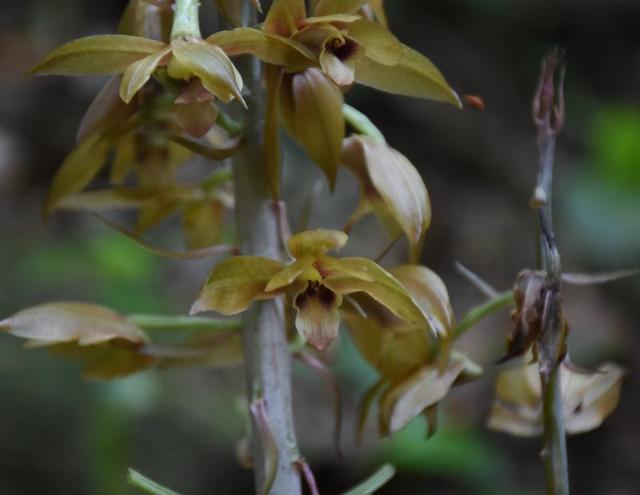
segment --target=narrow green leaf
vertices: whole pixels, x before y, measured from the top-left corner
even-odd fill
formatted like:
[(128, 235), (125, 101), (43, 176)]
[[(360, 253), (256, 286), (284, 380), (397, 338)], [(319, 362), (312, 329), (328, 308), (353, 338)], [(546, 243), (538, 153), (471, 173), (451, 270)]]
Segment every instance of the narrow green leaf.
[(169, 331), (188, 330), (212, 332), (226, 332), (240, 329), (241, 321), (234, 319), (220, 319), (204, 317), (155, 315), (147, 314), (136, 314), (127, 316), (127, 319), (136, 326), (144, 330), (151, 331)]
[(385, 464), (362, 483), (350, 490), (344, 493), (343, 495), (370, 495), (374, 493), (384, 485), (395, 475), (396, 471), (394, 467), (390, 464)]
[(367, 116), (355, 108), (347, 104), (343, 104), (343, 115), (347, 123), (359, 133), (369, 137), (380, 143), (386, 143), (384, 135)]
[(169, 489), (164, 487), (131, 468), (128, 468), (128, 472), (127, 481), (129, 484), (150, 495), (179, 495), (178, 493)]
[(464, 333), (482, 319), (487, 316), (496, 311), (514, 303), (514, 298), (513, 291), (509, 290), (500, 294), (495, 298), (483, 304), (474, 307), (460, 320), (455, 329), (455, 334), (456, 338)]
[(166, 45), (158, 41), (135, 36), (123, 35), (97, 35), (78, 39), (70, 42), (54, 50), (43, 60), (29, 71), (28, 74), (77, 75), (108, 75), (124, 72), (129, 65), (147, 56), (162, 50)]

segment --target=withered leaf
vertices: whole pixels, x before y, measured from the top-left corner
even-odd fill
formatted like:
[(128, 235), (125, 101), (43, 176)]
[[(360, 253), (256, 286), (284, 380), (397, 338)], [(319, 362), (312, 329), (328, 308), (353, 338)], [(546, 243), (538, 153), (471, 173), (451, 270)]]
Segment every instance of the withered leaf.
[(137, 344), (143, 344), (147, 339), (144, 333), (122, 316), (115, 312), (102, 306), (84, 303), (59, 302), (45, 304), (20, 311), (14, 315), (0, 322), (0, 328), (15, 336), (35, 341), (39, 345), (49, 345), (75, 341), (82, 346), (94, 345), (118, 339)]

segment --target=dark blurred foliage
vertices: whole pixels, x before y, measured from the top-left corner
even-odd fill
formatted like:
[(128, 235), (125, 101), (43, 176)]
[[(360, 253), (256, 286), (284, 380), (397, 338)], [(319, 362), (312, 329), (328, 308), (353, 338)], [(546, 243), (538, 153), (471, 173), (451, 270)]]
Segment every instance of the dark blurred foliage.
[[(565, 50), (567, 63), (567, 126), (559, 141), (555, 204), (559, 241), (566, 271), (606, 270), (640, 265), (640, 6), (636, 0), (542, 1), (528, 0), (387, 1), (391, 25), (401, 39), (431, 57), (459, 92), (482, 96), (487, 110), (459, 110), (356, 87), (350, 94), (350, 102), (367, 113), (386, 134), (390, 144), (407, 155), (422, 172), (432, 197), (434, 217), (423, 261), (444, 277), (459, 317), (482, 298), (453, 269), (454, 260), (461, 260), (501, 290), (509, 287), (520, 269), (535, 264), (534, 231), (528, 201), (536, 171), (536, 148), (529, 106), (542, 55), (555, 43)], [(120, 311), (184, 313), (212, 262), (165, 262), (81, 215), (57, 214), (43, 227), (39, 212), (49, 179), (70, 148), (82, 113), (102, 83), (101, 79), (23, 78), (21, 73), (52, 47), (78, 36), (113, 31), (125, 1), (36, 0), (4, 2), (0, 8), (0, 317), (47, 300), (84, 300), (109, 305)], [(0, 339), (0, 494), (113, 494), (132, 493), (124, 484), (125, 466), (131, 466), (189, 495), (251, 493), (251, 475), (236, 464), (233, 449), (243, 430), (242, 406), (234, 401), (243, 394), (242, 373), (206, 371), (152, 372), (115, 383), (82, 382), (77, 368), (39, 351), (20, 351), (21, 343), (3, 334)], [(351, 486), (381, 462), (390, 460), (400, 472), (380, 493), (541, 494), (544, 484), (538, 439), (517, 439), (484, 429), (496, 370), (491, 364), (502, 353), (509, 320), (504, 312), (491, 318), (464, 336), (463, 347), (488, 370), (480, 381), (455, 390), (446, 401), (438, 434), (427, 442), (420, 420), (390, 441), (367, 440), (359, 449), (352, 442), (355, 404), (375, 376), (345, 339), (332, 355), (346, 395), (345, 458), (339, 461), (331, 446), (332, 402), (320, 379), (296, 364), (295, 411), (301, 446), (316, 473), (322, 493), (337, 493)], [(566, 288), (565, 297), (573, 361), (587, 367), (612, 358), (629, 369), (619, 407), (600, 429), (568, 440), (574, 494), (636, 494), (640, 485), (640, 401), (635, 391), (640, 385), (639, 281), (628, 280), (597, 288)], [(340, 227), (356, 200), (355, 180), (344, 172), (336, 195), (330, 198), (324, 185), (315, 204), (312, 226)], [(301, 183), (310, 190), (323, 178), (289, 145), (285, 171), (292, 221), (299, 218), (304, 198), (296, 193)], [(388, 241), (372, 220), (356, 227), (351, 249), (373, 257)], [(170, 223), (156, 235), (169, 244), (176, 227)], [(386, 261), (391, 264), (402, 253), (397, 249)]]

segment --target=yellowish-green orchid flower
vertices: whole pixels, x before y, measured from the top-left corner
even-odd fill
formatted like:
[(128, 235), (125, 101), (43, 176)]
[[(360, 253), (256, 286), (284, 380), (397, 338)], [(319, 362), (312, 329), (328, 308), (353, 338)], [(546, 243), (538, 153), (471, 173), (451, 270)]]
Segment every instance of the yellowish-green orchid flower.
[[(261, 28), (241, 28), (216, 33), (206, 40), (217, 45), (231, 56), (250, 53), (276, 68), (267, 70), (266, 80), (270, 103), (267, 115), (266, 135), (267, 149), (275, 152), (277, 145), (268, 143), (277, 141), (276, 123), (269, 121), (278, 119), (325, 173), (333, 187), (340, 159), (342, 142), (345, 135), (345, 123), (342, 113), (343, 96), (342, 91), (355, 82), (397, 94), (444, 101), (460, 106), (460, 100), (437, 68), (425, 57), (403, 44), (387, 30), (384, 23), (374, 21), (369, 18), (374, 6), (377, 19), (383, 18), (383, 11), (378, 1), (368, 7), (366, 1), (322, 0), (315, 2), (310, 16), (306, 10), (304, 0), (274, 0)], [(267, 156), (267, 164), (274, 194), (277, 193), (277, 156)]]
[(417, 259), (422, 245), (423, 237), (431, 222), (431, 206), (428, 191), (418, 171), (405, 156), (385, 143), (366, 136), (351, 136), (344, 141), (341, 162), (347, 168), (357, 177), (360, 183), (361, 194), (358, 206), (348, 221), (347, 230), (361, 218), (371, 212), (375, 214), (393, 238), (401, 234), (405, 235), (409, 241), (413, 260)]
[(271, 299), (287, 292), (296, 312), (295, 326), (302, 337), (317, 349), (324, 350), (337, 337), (340, 321), (339, 309), (345, 296), (360, 294), (384, 308), (395, 317), (424, 332), (433, 331), (436, 335), (445, 332), (445, 328), (436, 324), (436, 319), (419, 306), (402, 284), (391, 274), (369, 259), (358, 257), (335, 258), (327, 255), (329, 251), (339, 250), (346, 244), (348, 237), (344, 232), (320, 229), (298, 233), (288, 239), (288, 248), (295, 261), (287, 265), (271, 259), (257, 256), (236, 256), (217, 265), (206, 281), (199, 297), (192, 309), (192, 314), (208, 310), (213, 310), (225, 315), (233, 315), (246, 310), (253, 301)]
[(453, 329), (455, 322), (446, 287), (438, 275), (424, 266), (408, 264), (391, 269), (390, 273), (405, 286), (424, 313), (430, 315), (430, 323), (445, 339), (438, 339), (418, 327), (397, 318), (384, 309), (373, 307), (364, 300), (357, 300), (366, 315), (346, 308), (341, 312), (355, 344), (363, 356), (380, 374), (380, 379), (365, 396), (360, 407), (359, 429), (361, 433), (374, 400), (379, 394), (379, 431), (381, 435), (393, 434), (403, 428), (414, 418), (424, 413), (430, 419), (431, 414), (435, 414), (437, 405), (453, 385), (466, 382), (479, 376), (481, 369), (460, 353), (452, 350)]
[(242, 78), (231, 61), (221, 48), (190, 34), (181, 34), (167, 43), (138, 36), (117, 34), (89, 36), (72, 41), (54, 50), (43, 60), (28, 72), (31, 74), (70, 75), (104, 75), (123, 74), (119, 92), (122, 101), (129, 103), (135, 95), (149, 80), (156, 69), (165, 66), (170, 77), (174, 79), (188, 81), (196, 77), (204, 89), (217, 98), (226, 103), (236, 99), (245, 104), (241, 94), (243, 83)]
[[(568, 434), (577, 434), (596, 429), (614, 411), (618, 403), (624, 374), (624, 370), (614, 363), (605, 363), (594, 372), (574, 371), (563, 363), (560, 367), (560, 384), (565, 428)], [(496, 385), (496, 396), (488, 422), (489, 428), (518, 436), (537, 436), (543, 434), (543, 410), (542, 391), (538, 364), (534, 363), (503, 371), (498, 377)], [(528, 363), (531, 359), (531, 355), (522, 359)]]

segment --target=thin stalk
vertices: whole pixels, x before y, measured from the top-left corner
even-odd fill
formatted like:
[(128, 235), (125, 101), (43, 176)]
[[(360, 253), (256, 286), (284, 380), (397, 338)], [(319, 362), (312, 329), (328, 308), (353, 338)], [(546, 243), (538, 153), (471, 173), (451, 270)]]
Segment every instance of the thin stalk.
[(149, 315), (147, 314), (134, 314), (127, 317), (130, 322), (144, 330), (155, 331), (194, 330), (199, 331), (235, 331), (240, 329), (241, 325), (240, 321), (235, 319), (218, 319), (203, 317), (179, 316)]
[[(243, 315), (243, 336), (245, 355), (245, 373), (249, 402), (264, 400), (269, 425), (278, 450), (278, 471), (269, 493), (280, 495), (299, 495), (301, 491), (300, 475), (294, 463), (300, 457), (297, 446), (293, 420), (291, 398), (291, 357), (288, 350), (283, 299), (279, 299), (254, 303)], [(278, 217), (278, 212), (271, 198), (264, 163), (263, 149), (265, 98), (261, 78), (261, 64), (253, 57), (244, 68), (243, 75), (249, 94), (247, 98), (248, 110), (246, 114), (242, 143), (233, 160), (233, 175), (235, 195), (238, 200), (236, 206), (236, 218), (240, 249), (243, 254), (264, 256), (274, 259), (282, 259)], [(255, 482), (256, 492), (260, 491), (268, 474), (265, 469), (265, 449), (261, 442), (259, 427), (254, 418), (253, 423), (252, 447), (255, 470)], [(251, 1), (243, 0), (242, 25), (249, 26), (256, 25), (256, 13)]]
[(548, 495), (569, 495), (568, 465), (564, 419), (560, 381), (560, 364), (565, 344), (565, 336), (560, 297), (561, 271), (560, 257), (553, 230), (551, 200), (556, 137), (562, 128), (564, 119), (563, 84), (564, 69), (561, 69), (557, 90), (555, 84), (555, 75), (559, 62), (558, 54), (554, 51), (544, 59), (539, 84), (533, 103), (533, 119), (537, 129), (539, 156), (539, 173), (531, 204), (538, 213), (539, 221), (540, 268), (544, 270), (546, 274), (544, 311), (542, 317), (542, 334), (538, 344), (539, 368), (543, 397), (544, 447), (542, 453), (545, 469)]
[(482, 319), (494, 312), (509, 305), (514, 303), (513, 291), (506, 291), (499, 294), (494, 298), (483, 304), (473, 307), (460, 321), (456, 326), (454, 333), (456, 339)]
[(386, 141), (383, 134), (367, 116), (350, 105), (344, 104), (342, 113), (347, 123), (359, 133), (372, 138), (381, 143), (385, 143)]
[(140, 473), (130, 468), (129, 467), (127, 480), (129, 484), (150, 495), (179, 495), (178, 493), (165, 487), (146, 477)]
[(199, 24), (199, 0), (175, 0), (174, 7), (174, 17), (171, 34), (171, 40), (186, 35), (201, 38), (201, 34)]

